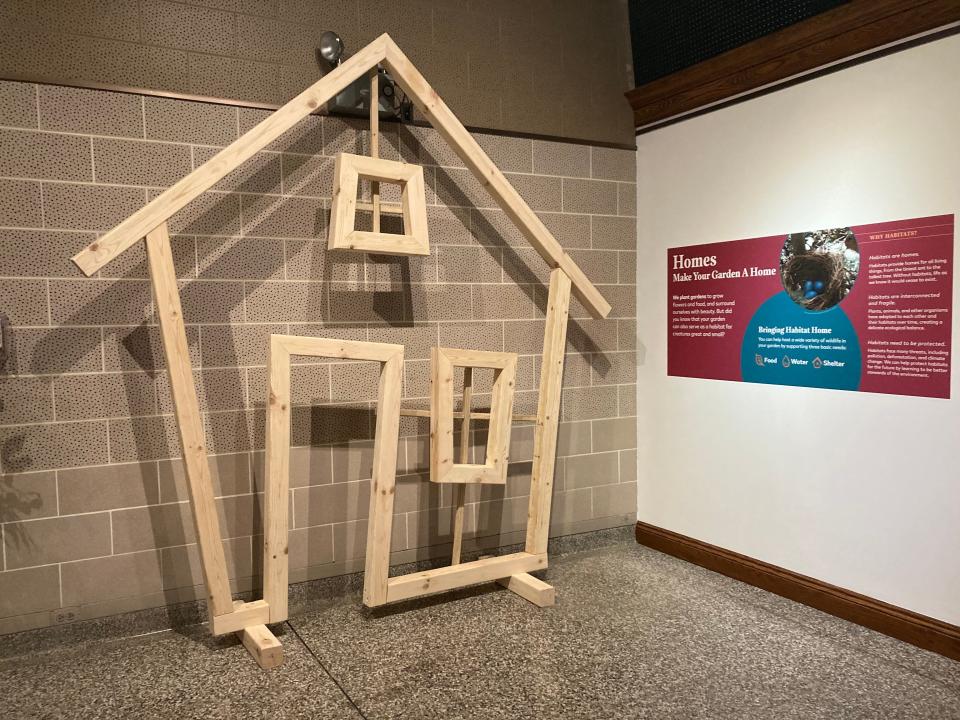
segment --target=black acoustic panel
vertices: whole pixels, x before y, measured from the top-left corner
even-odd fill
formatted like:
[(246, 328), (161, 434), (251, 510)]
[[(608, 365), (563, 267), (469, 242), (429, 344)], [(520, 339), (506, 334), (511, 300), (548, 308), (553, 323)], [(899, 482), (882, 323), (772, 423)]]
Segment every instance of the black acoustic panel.
[(813, 16), (849, 2), (844, 0), (631, 0), (629, 4), (635, 80), (637, 86), (676, 72)]

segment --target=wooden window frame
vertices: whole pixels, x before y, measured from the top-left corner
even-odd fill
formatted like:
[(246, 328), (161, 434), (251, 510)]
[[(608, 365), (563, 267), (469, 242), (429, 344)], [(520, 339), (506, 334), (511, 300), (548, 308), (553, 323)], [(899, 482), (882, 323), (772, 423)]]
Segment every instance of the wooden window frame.
[[(422, 166), (345, 153), (336, 155), (328, 245), (329, 250), (345, 250), (397, 255), (430, 255), (427, 223), (425, 189)], [(404, 234), (356, 230), (357, 192), (361, 178), (376, 183), (393, 183), (401, 186), (401, 211), (404, 227)]]
[[(513, 353), (434, 347), (431, 352), (431, 456), (430, 479), (436, 483), (484, 484), (505, 485), (509, 460), (509, 449), (516, 375), (517, 355)], [(494, 369), (495, 373), (493, 385), (485, 460), (484, 464), (455, 463), (454, 458), (453, 427), (454, 367)]]

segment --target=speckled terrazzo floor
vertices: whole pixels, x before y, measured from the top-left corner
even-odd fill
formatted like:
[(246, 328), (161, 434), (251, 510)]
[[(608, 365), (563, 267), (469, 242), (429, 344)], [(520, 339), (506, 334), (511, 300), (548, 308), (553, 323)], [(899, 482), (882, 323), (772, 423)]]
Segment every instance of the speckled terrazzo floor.
[(319, 602), (281, 628), (288, 659), (280, 670), (262, 673), (233, 638), (213, 640), (203, 627), (73, 647), (0, 660), (0, 704), (5, 718), (459, 718), (475, 720), (486, 718), (812, 718), (960, 718), (960, 664), (630, 543), (558, 556), (548, 574), (558, 593), (558, 606), (542, 611), (503, 589), (487, 586), (374, 612), (362, 609), (357, 594)]

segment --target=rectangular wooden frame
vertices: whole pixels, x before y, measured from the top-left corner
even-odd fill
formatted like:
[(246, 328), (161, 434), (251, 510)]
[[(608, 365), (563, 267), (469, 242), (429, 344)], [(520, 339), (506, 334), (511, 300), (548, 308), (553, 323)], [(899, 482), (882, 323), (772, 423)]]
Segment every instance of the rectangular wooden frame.
[[(431, 482), (473, 484), (506, 484), (517, 358), (515, 353), (481, 351), (436, 347), (431, 350), (431, 455), (430, 476)], [(485, 463), (481, 464), (456, 463), (454, 459), (453, 428), (454, 367), (495, 369), (493, 385)]]
[(547, 553), (564, 362), (572, 280), (563, 269), (557, 268), (551, 271), (546, 314), (530, 496), (525, 551), (504, 556), (492, 557), (387, 579), (393, 512), (393, 488), (384, 494), (375, 509), (371, 498), (371, 522), (377, 521), (382, 545), (376, 555), (379, 566), (372, 567), (369, 558), (371, 538), (368, 537), (368, 558), (364, 589), (364, 604), (373, 607), (485, 582), (496, 581), (540, 607), (554, 605), (554, 593), (552, 587), (530, 575), (532, 571), (546, 569), (548, 565)]
[[(398, 255), (429, 255), (429, 245), (423, 167), (416, 165), (345, 153), (336, 155), (328, 245), (329, 250), (349, 250)], [(376, 222), (373, 232), (355, 230), (355, 223), (358, 206), (357, 193), (360, 177), (377, 183), (386, 182), (401, 185), (401, 210), (405, 234), (381, 233)], [(371, 207), (377, 213), (380, 194), (376, 193)]]
[[(267, 409), (265, 475), (265, 513), (268, 520), (264, 530), (264, 597), (269, 605), (270, 623), (287, 620), (289, 560), (288, 552), (289, 532), (288, 522), (290, 431), (291, 422), (290, 359), (292, 355), (380, 362), (381, 366), (379, 382), (376, 426), (374, 444), (366, 563), (365, 594), (368, 582), (385, 582), (389, 566), (389, 549), (398, 442), (404, 347), (396, 344), (272, 334), (268, 364), (269, 390)], [(385, 516), (378, 508), (389, 502), (390, 512)]]

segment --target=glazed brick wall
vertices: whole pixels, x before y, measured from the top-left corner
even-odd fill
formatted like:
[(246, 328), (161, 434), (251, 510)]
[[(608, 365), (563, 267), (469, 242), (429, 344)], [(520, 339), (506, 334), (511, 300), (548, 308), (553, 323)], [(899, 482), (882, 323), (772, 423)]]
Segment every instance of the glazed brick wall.
[(321, 32), (331, 28), (340, 34), (351, 54), (384, 32), (389, 32), (467, 126), (633, 144), (632, 114), (623, 94), (632, 87), (632, 66), (626, 0), (294, 0), (6, 0), (0, 4), (0, 74), (1, 78), (152, 90), (281, 105), (321, 76), (315, 54)]
[[(201, 575), (142, 245), (136, 245), (92, 278), (84, 278), (69, 257), (268, 114), (263, 110), (55, 86), (0, 82), (0, 308), (11, 320), (10, 345), (0, 378), (0, 632), (47, 624), (59, 607), (87, 617), (196, 597)], [(270, 332), (401, 343), (405, 346), (404, 405), (428, 407), (430, 347), (439, 345), (519, 353), (516, 410), (535, 413), (548, 268), (433, 130), (385, 125), (382, 154), (425, 166), (431, 255), (413, 258), (327, 253), (326, 228), (334, 153), (367, 151), (364, 123), (313, 115), (171, 219), (172, 242), (230, 570), (236, 589), (248, 589), (259, 571), (267, 343)], [(560, 534), (625, 524), (634, 518), (636, 501), (635, 154), (629, 151), (480, 134), (477, 139), (613, 305), (609, 320), (594, 320), (574, 301), (569, 330), (552, 532)], [(376, 367), (365, 363), (303, 360), (293, 368), (294, 448), (291, 461), (291, 560), (293, 580), (357, 571), (363, 564), (376, 389)], [(453, 500), (450, 488), (427, 482), (428, 421), (403, 419), (393, 544), (395, 562), (448, 553)], [(507, 488), (469, 488), (466, 518), (468, 547), (493, 547), (521, 540), (525, 528), (533, 436), (531, 424), (515, 425)], [(478, 371), (478, 407), (491, 378)], [(483, 448), (483, 426), (478, 424), (473, 446)]]

